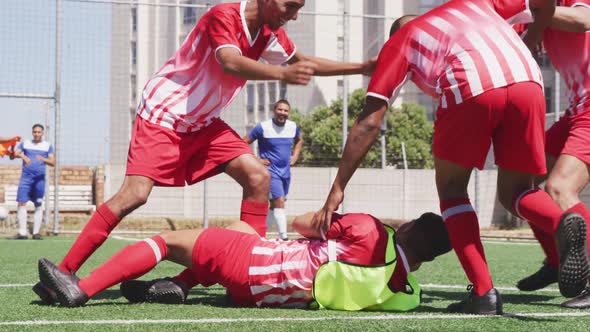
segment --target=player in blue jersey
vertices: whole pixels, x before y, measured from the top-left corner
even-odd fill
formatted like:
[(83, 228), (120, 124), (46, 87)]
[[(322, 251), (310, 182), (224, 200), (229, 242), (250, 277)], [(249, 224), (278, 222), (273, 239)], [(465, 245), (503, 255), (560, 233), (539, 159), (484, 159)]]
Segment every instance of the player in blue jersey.
[(261, 162), (268, 167), (271, 176), (270, 187), (270, 210), (267, 216), (267, 228), (276, 223), (279, 236), (282, 240), (287, 240), (287, 217), (285, 211), (285, 202), (289, 189), (291, 176), (290, 167), (296, 163), (303, 145), (303, 140), (299, 128), (295, 122), (288, 120), (290, 108), (289, 101), (282, 99), (275, 103), (273, 118), (260, 123), (242, 138), (249, 144), (258, 140), (259, 156)]
[(33, 235), (33, 239), (41, 239), (39, 232), (41, 227), (43, 212), (42, 206), (44, 194), (46, 165), (55, 166), (54, 147), (48, 142), (43, 140), (44, 128), (41, 124), (35, 124), (32, 128), (33, 139), (24, 141), (18, 144), (14, 153), (14, 157), (23, 159), (23, 164), (22, 171), (17, 193), (17, 197), (18, 207), (17, 216), (19, 227), (17, 239), (28, 239), (27, 220), (27, 215), (26, 202), (31, 201), (35, 204)]

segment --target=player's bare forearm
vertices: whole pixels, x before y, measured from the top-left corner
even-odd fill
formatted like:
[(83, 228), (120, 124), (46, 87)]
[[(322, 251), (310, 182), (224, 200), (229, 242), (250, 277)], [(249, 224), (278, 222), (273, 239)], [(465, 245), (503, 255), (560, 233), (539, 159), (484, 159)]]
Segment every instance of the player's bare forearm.
[(559, 6), (555, 8), (555, 13), (552, 18), (551, 27), (562, 31), (571, 32), (581, 32), (590, 31), (590, 8), (582, 6), (568, 7)]
[(310, 61), (316, 64), (317, 68), (314, 75), (319, 76), (325, 76), (348, 75), (361, 74), (370, 75), (374, 67), (373, 60), (365, 63), (349, 63), (339, 62), (319, 57), (309, 55), (305, 55), (298, 52), (296, 54), (289, 63), (294, 63), (298, 61)]
[(296, 141), (292, 154), (291, 161), (291, 165), (294, 165), (298, 159), (303, 146), (303, 140), (300, 136)]
[(321, 234), (318, 230), (313, 224), (312, 221), (314, 214), (313, 212), (308, 212), (307, 214), (301, 215), (295, 217), (292, 223), (292, 226), (295, 231), (301, 235), (307, 238), (321, 238)]
[(523, 40), (529, 49), (534, 52), (537, 46), (542, 41), (544, 32), (545, 29), (550, 26), (555, 10), (555, 4), (554, 0), (530, 0), (530, 7), (534, 17), (533, 23), (529, 24), (526, 35), (524, 36)]
[(217, 54), (218, 58), (222, 65), (225, 72), (231, 75), (249, 80), (283, 80), (283, 67), (261, 63), (240, 55), (235, 49), (229, 48), (219, 50)]
[(346, 142), (342, 158), (339, 165), (339, 169), (333, 185), (334, 188), (342, 192), (352, 176), (360, 164), (379, 133), (383, 116), (387, 110), (387, 103), (376, 98), (368, 97), (363, 111), (352, 127)]
[(44, 160), (43, 160), (45, 163), (46, 164), (53, 167), (55, 166), (55, 157), (54, 155), (50, 155), (48, 158), (44, 158)]
[(242, 138), (247, 144), (251, 144), (253, 141), (251, 137), (250, 138), (249, 134), (247, 134)]

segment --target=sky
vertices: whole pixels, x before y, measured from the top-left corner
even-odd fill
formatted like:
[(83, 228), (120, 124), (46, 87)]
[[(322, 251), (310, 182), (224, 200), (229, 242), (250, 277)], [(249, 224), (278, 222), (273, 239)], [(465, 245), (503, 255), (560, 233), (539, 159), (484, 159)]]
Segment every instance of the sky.
[[(61, 21), (61, 95), (60, 148), (57, 153), (62, 165), (95, 165), (108, 161), (108, 130), (110, 101), (111, 5), (86, 3), (73, 0), (64, 0), (62, 4)], [(2, 71), (0, 78), (0, 95), (25, 95), (54, 96), (55, 86), (56, 0), (3, 0), (0, 12), (0, 67)], [(49, 126), (49, 141), (53, 141), (53, 121), (54, 113), (53, 100), (0, 97), (0, 136), (20, 135), (25, 138), (31, 138), (31, 127), (35, 122)], [(18, 163), (5, 158), (0, 160), (0, 164)]]

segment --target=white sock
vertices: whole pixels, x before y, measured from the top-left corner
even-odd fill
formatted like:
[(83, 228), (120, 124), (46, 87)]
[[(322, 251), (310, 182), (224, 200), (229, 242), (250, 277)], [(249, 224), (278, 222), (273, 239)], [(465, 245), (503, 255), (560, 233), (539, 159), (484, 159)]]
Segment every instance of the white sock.
[(19, 235), (24, 236), (28, 235), (27, 226), (27, 210), (26, 206), (19, 206), (17, 212), (17, 217), (19, 229), (18, 231)]
[(275, 208), (274, 208), (273, 212), (274, 218), (276, 221), (276, 223), (279, 235), (280, 238), (283, 239), (287, 238), (287, 217), (285, 211), (285, 209)]
[(34, 215), (33, 234), (39, 234), (40, 229), (42, 225), (43, 219), (43, 206), (36, 206), (35, 208)]
[(273, 209), (269, 209), (268, 212), (266, 220), (267, 230), (268, 233), (271, 230), (272, 226), (276, 223), (273, 212)]

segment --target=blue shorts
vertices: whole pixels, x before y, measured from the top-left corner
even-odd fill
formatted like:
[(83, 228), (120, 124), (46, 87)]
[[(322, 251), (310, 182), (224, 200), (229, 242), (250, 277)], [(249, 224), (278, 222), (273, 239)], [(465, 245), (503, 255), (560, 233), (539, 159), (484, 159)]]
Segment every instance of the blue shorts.
[(45, 175), (33, 177), (22, 174), (20, 180), (17, 193), (17, 202), (22, 203), (26, 203), (31, 200), (35, 206), (41, 206), (43, 201), (45, 186)]
[(286, 197), (289, 191), (290, 182), (290, 178), (281, 178), (271, 172), (270, 189), (270, 199), (276, 199), (282, 197)]

